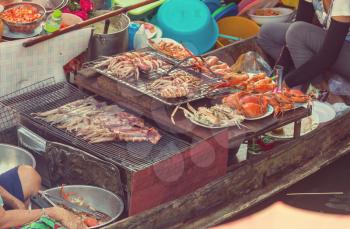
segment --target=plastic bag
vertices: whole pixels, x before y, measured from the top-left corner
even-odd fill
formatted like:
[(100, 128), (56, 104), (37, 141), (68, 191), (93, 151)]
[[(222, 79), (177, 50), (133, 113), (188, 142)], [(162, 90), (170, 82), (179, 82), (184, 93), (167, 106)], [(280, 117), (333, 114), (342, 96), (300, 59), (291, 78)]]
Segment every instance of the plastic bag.
[(330, 92), (335, 95), (346, 96), (350, 96), (350, 82), (346, 80), (342, 77), (336, 74), (330, 78), (330, 79), (328, 83), (329, 84)]
[(334, 103), (336, 104), (332, 104), (333, 109), (336, 111), (336, 116), (340, 116), (350, 111), (350, 106), (349, 106), (344, 103)]
[(43, 216), (38, 220), (22, 227), (20, 228), (23, 229), (67, 229), (56, 222), (56, 221), (48, 217), (44, 216)]
[(258, 73), (264, 72), (268, 75), (272, 74), (272, 69), (269, 65), (257, 52), (250, 51), (248, 52), (243, 54), (239, 56), (239, 57), (233, 66), (231, 66), (231, 70), (234, 72), (241, 72), (257, 74)]

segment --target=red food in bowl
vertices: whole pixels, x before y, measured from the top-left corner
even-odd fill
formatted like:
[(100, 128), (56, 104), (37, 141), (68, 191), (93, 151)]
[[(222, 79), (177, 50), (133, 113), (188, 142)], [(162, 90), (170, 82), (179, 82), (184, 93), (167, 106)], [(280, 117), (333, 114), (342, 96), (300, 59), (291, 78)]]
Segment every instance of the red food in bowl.
[(13, 23), (29, 23), (34, 21), (38, 19), (42, 16), (39, 12), (37, 8), (36, 8), (31, 5), (21, 5), (5, 10), (1, 15), (2, 19)]
[(44, 8), (41, 5), (33, 3), (28, 3), (20, 2), (22, 3), (17, 3), (6, 5), (4, 12), (0, 14), (0, 17), (9, 28), (10, 32), (24, 33), (28, 34), (33, 33), (36, 28), (41, 25), (41, 24), (46, 12)]

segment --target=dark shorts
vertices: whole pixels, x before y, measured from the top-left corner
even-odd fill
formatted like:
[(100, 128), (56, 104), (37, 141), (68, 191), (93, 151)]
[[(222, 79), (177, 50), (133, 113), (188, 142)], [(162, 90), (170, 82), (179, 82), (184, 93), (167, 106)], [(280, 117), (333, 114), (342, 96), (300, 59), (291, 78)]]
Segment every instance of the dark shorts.
[(18, 172), (18, 167), (16, 167), (12, 169), (7, 171), (7, 172), (0, 174), (0, 186), (1, 186), (18, 199), (24, 202), (24, 196)]

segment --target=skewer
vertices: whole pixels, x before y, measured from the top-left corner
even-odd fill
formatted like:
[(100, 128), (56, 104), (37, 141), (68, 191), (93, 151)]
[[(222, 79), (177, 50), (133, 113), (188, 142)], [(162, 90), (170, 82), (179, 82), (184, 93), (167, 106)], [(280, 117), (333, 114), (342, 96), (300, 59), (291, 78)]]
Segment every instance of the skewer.
[(202, 67), (204, 65), (199, 61), (198, 57), (197, 57), (190, 51), (185, 47), (184, 46), (183, 44), (182, 46), (187, 53), (188, 54), (196, 61), (199, 67)]
[(288, 193), (285, 195), (290, 196), (295, 196), (310, 195), (344, 195), (344, 192), (326, 192), (322, 193)]
[(173, 111), (171, 115), (171, 121), (175, 126), (175, 121), (174, 117), (176, 113), (180, 107), (180, 105), (176, 106), (176, 107)]

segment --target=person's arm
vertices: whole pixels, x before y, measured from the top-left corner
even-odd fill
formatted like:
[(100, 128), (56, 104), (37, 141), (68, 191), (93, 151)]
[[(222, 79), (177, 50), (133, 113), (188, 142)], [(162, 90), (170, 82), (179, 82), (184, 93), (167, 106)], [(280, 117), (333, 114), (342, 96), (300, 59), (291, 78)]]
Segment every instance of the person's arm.
[(0, 208), (0, 228), (9, 228), (21, 226), (31, 222), (37, 220), (43, 215), (43, 211), (39, 209), (30, 211), (28, 210), (14, 210), (6, 211), (2, 208)]
[(25, 204), (14, 196), (8, 192), (4, 188), (0, 186), (0, 195), (3, 199), (6, 204), (14, 209), (26, 209)]
[(296, 21), (302, 21), (306, 22), (311, 23), (314, 17), (315, 13), (314, 8), (312, 3), (304, 0), (300, 0), (299, 3), (299, 4), (296, 17)]
[(318, 76), (323, 72), (331, 67), (336, 61), (344, 43), (350, 27), (350, 17), (332, 17), (332, 20), (321, 49), (316, 55), (303, 65), (297, 69), (287, 74), (285, 80), (287, 86), (292, 87), (304, 84), (309, 82), (313, 79)]
[(46, 215), (51, 218), (59, 222), (64, 226), (70, 229), (82, 229), (86, 228), (76, 215), (74, 215), (62, 208), (56, 207), (48, 208), (44, 210), (39, 209), (33, 210), (14, 210), (6, 211), (0, 206), (0, 228), (9, 228), (21, 226), (29, 223), (39, 219), (41, 216)]

